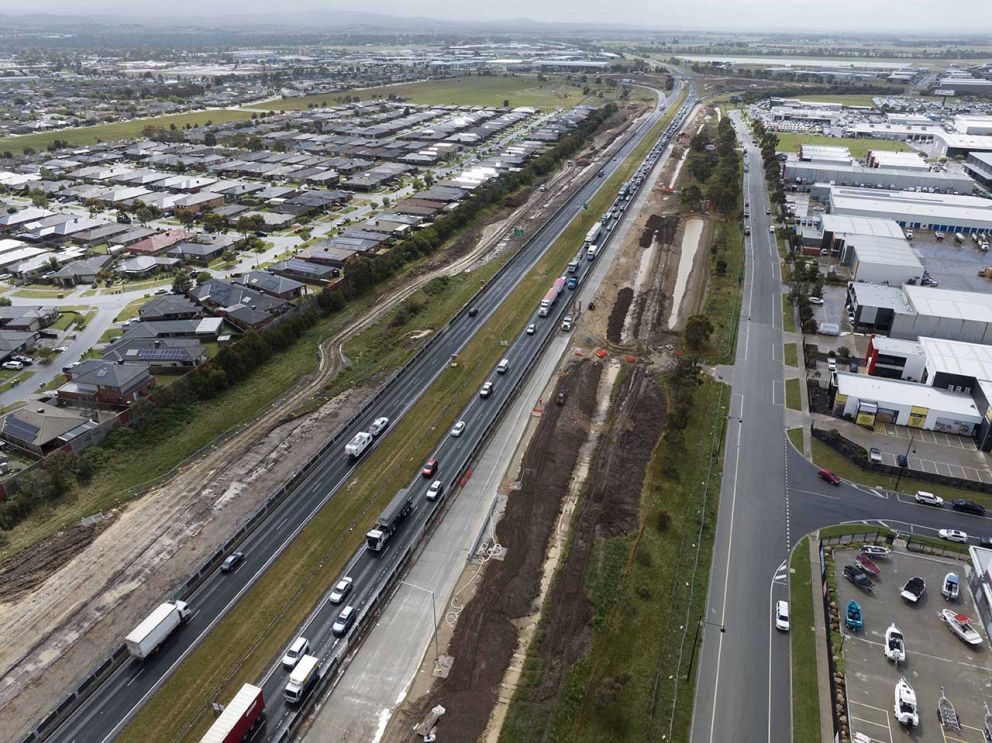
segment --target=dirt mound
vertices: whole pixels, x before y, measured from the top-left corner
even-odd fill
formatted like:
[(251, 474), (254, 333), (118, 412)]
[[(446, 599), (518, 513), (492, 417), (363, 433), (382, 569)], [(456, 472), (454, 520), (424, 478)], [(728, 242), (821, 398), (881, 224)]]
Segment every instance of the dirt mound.
[(657, 241), (663, 244), (669, 244), (673, 242), (679, 223), (679, 215), (673, 215), (661, 216), (653, 213), (649, 218), (647, 222), (647, 227), (656, 233)]
[(628, 287), (624, 287), (618, 291), (616, 300), (610, 314), (608, 322), (607, 337), (610, 342), (618, 344), (621, 343), (622, 332), (626, 317), (633, 299), (634, 293), (632, 288)]
[(595, 406), (597, 386), (603, 368), (599, 362), (582, 361), (573, 366), (557, 383), (554, 395), (563, 390), (568, 393), (564, 406), (548, 405), (521, 465), (521, 488), (511, 495), (497, 529), (498, 540), (507, 550), (504, 560), (489, 562), (477, 594), (461, 614), (448, 648), (455, 661), (447, 680), (439, 681), (410, 716), (416, 719), (438, 703), (448, 709), (443, 722), (445, 741), (476, 742), (486, 727), (502, 678), (517, 646), (517, 620), (530, 614), (538, 593), (545, 552), (581, 446), (585, 440)]
[(0, 562), (0, 603), (15, 600), (44, 582), (52, 573), (61, 568), (76, 554), (86, 547), (106, 528), (113, 523), (113, 519), (105, 519), (97, 523), (86, 525), (75, 525), (64, 530), (53, 537), (40, 543), (29, 549), (19, 552)]

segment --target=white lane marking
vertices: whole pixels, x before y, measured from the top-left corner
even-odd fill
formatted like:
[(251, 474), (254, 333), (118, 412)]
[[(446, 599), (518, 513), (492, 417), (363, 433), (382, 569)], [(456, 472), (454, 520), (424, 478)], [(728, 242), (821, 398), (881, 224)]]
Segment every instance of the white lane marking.
[(784, 559), (775, 572), (773, 580), (773, 583), (785, 584), (788, 576), (788, 570), (787, 561)]
[(772, 379), (772, 405), (784, 405), (784, 380), (776, 380)]

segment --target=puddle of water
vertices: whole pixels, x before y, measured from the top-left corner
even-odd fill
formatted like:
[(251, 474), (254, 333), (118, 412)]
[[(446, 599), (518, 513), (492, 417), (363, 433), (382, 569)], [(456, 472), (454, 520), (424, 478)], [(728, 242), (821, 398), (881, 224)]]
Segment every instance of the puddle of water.
[(703, 225), (703, 219), (693, 218), (686, 221), (683, 236), (672, 305), (668, 321), (668, 328), (673, 328), (677, 321), (688, 279), (701, 240)]

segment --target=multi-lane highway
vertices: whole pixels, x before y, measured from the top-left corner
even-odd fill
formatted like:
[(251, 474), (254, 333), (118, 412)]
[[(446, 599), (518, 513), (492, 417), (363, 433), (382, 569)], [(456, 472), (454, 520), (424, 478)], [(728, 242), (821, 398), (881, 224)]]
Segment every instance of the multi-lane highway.
[[(385, 415), (395, 422), (402, 417), (439, 374), (444, 373), (452, 356), (460, 351), (607, 179), (593, 177), (546, 223), (472, 303), (479, 315), (471, 318), (464, 310), (436, 335), (429, 348), (389, 384), (375, 406), (349, 428), (340, 448), (332, 449), (246, 539), (240, 548), (247, 557), (233, 574), (213, 573), (185, 599), (192, 605), (194, 614), (185, 626), (168, 639), (156, 654), (143, 662), (128, 661), (115, 671), (50, 737), (60, 741), (102, 741), (113, 737), (171, 672), (253, 584), (319, 508), (323, 506), (350, 475), (353, 466), (343, 454), (343, 444), (355, 431), (366, 430), (374, 418)], [(534, 356), (543, 336), (535, 333), (509, 348), (510, 371), (500, 377), (493, 397), (465, 410), (467, 429), (460, 439), (445, 440), (439, 447), (440, 477), (446, 480), (446, 462), (471, 449), (483, 433), (485, 419), (495, 411), (518, 378), (528, 360)], [(426, 509), (421, 505), (396, 537), (387, 553), (351, 566), (357, 586), (374, 586), (390, 552), (397, 553), (404, 547), (402, 539), (416, 533), (415, 524), (426, 521)], [(678, 85), (668, 100), (659, 94), (659, 105), (601, 168), (606, 177), (616, 170), (675, 100), (679, 89)], [(331, 611), (321, 607), (313, 619), (319, 628), (311, 641), (321, 642)], [(546, 330), (568, 302), (559, 302), (554, 315), (543, 319)], [(356, 589), (354, 600), (360, 600), (362, 593)]]

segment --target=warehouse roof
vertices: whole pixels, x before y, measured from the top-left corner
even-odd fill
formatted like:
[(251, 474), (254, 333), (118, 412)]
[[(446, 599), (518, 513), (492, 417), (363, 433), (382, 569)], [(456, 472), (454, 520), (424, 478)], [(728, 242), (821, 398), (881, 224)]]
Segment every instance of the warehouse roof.
[(871, 340), (872, 346), (881, 353), (919, 354), (922, 350), (920, 343), (916, 340), (899, 339), (886, 336), (876, 335)]
[(921, 219), (931, 218), (954, 224), (953, 220), (966, 220), (992, 222), (992, 201), (976, 197), (952, 194), (927, 193), (878, 189), (866, 189), (833, 186), (830, 190), (831, 210), (835, 212), (849, 209), (891, 213), (910, 214)]
[(872, 307), (890, 308), (894, 311), (904, 313), (912, 313), (913, 309), (907, 299), (902, 287), (895, 287), (881, 284), (862, 282), (855, 282), (854, 287), (857, 304)]
[(909, 303), (918, 314), (957, 319), (985, 322), (992, 322), (992, 294), (933, 288), (910, 285), (905, 285), (902, 289)]
[(925, 353), (927, 367), (939, 371), (975, 378), (981, 380), (992, 380), (992, 346), (937, 338), (919, 337), (919, 344)]
[(892, 264), (923, 273), (923, 264), (903, 237), (885, 237), (873, 235), (859, 235), (849, 236), (848, 243), (855, 249), (859, 263), (871, 263)]
[(824, 231), (829, 231), (835, 234), (845, 234), (868, 235), (905, 239), (902, 229), (895, 220), (870, 217), (829, 214), (822, 214), (820, 219)]
[(895, 403), (936, 410), (952, 414), (964, 420), (979, 423), (982, 418), (970, 394), (904, 381), (860, 374), (838, 372), (836, 376), (838, 393), (864, 401), (876, 402), (880, 404)]

